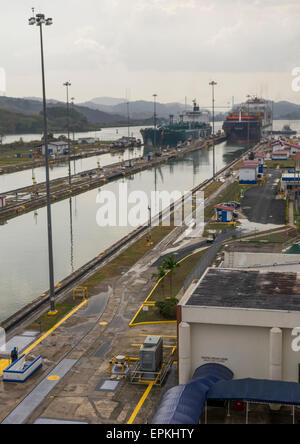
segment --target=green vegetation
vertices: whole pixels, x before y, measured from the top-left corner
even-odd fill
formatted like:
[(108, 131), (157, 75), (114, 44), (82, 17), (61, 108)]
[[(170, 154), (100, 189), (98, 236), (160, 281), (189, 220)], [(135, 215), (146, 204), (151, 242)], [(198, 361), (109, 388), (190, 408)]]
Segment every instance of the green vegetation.
[(238, 183), (239, 182), (233, 182), (221, 193), (218, 196), (213, 203), (205, 208), (205, 218), (206, 220), (210, 220), (214, 214), (214, 206), (220, 203), (225, 202), (236, 201), (240, 201), (240, 197), (241, 189)]
[[(36, 115), (25, 115), (1, 109), (0, 110), (0, 133), (5, 134), (39, 133), (43, 133), (43, 113)], [(55, 107), (48, 107), (48, 119), (49, 131), (58, 132), (67, 130), (67, 111), (66, 107), (57, 106)], [(70, 108), (70, 127), (71, 131), (90, 131), (95, 129), (99, 129), (99, 124), (95, 124), (89, 123), (86, 117), (82, 114)]]
[(29, 324), (28, 329), (36, 330), (40, 330), (40, 326), (42, 332), (45, 332), (52, 328), (57, 323), (71, 311), (74, 307), (78, 305), (78, 302), (68, 301), (62, 304), (56, 304), (56, 308), (58, 312), (57, 315), (53, 316), (48, 316), (47, 312), (42, 315), (37, 319), (30, 325)]
[(173, 320), (176, 318), (178, 299), (176, 298), (168, 298), (162, 301), (156, 301), (155, 306), (158, 309), (161, 316), (169, 320)]
[[(89, 290), (93, 290), (101, 281), (119, 276), (124, 269), (128, 270), (127, 269), (133, 265), (140, 259), (148, 252), (150, 248), (147, 244), (147, 235), (144, 236), (111, 262), (105, 266), (86, 281), (83, 285), (84, 286), (88, 287)], [(153, 246), (157, 245), (169, 232), (173, 230), (174, 226), (172, 225), (168, 227), (161, 226), (153, 228), (151, 232), (151, 236), (153, 244)]]
[(172, 254), (171, 256), (169, 256), (163, 261), (162, 268), (163, 269), (166, 271), (164, 272), (169, 274), (170, 286), (170, 293), (172, 296), (173, 292), (173, 278), (175, 269), (180, 267), (180, 264), (177, 263)]
[(253, 243), (276, 243), (283, 244), (289, 241), (298, 237), (298, 234), (296, 230), (286, 230), (276, 233), (271, 233), (267, 235), (263, 236), (256, 237), (249, 240), (248, 241), (248, 242)]
[(217, 191), (223, 184), (223, 182), (218, 181), (214, 181), (207, 186), (204, 191), (204, 195), (205, 199), (207, 198)]
[[(180, 266), (173, 275), (173, 277), (171, 273), (166, 274), (164, 278), (159, 283), (151, 295), (148, 301), (160, 301), (164, 300), (168, 298), (176, 298), (178, 294), (182, 288), (185, 280), (199, 261), (203, 255), (205, 251), (201, 251), (194, 254), (181, 261), (180, 262)], [(172, 281), (172, 293), (171, 290), (171, 279)]]
[(285, 169), (294, 168), (295, 166), (295, 160), (291, 158), (291, 159), (279, 161), (273, 161), (271, 160), (265, 161), (266, 166), (271, 169), (276, 169), (280, 168), (281, 169)]

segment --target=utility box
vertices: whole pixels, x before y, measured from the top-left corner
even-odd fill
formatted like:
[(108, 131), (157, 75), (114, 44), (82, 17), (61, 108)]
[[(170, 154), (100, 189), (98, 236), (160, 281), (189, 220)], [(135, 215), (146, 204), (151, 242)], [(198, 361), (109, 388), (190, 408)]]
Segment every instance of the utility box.
[(144, 342), (143, 346), (140, 350), (139, 355), (140, 370), (146, 372), (159, 372), (162, 366), (163, 358), (163, 341), (162, 337), (156, 336), (148, 336)]

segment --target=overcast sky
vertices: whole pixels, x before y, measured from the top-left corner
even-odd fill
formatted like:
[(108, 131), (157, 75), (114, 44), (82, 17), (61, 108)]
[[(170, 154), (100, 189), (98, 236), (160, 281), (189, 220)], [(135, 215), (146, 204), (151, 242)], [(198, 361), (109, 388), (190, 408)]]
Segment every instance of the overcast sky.
[(71, 95), (79, 102), (102, 96), (123, 97), (130, 90), (130, 100), (152, 100), (152, 94), (157, 93), (159, 102), (183, 101), (186, 95), (190, 104), (194, 97), (205, 107), (211, 102), (211, 93), (208, 83), (213, 79), (219, 83), (216, 89), (216, 100), (218, 105), (227, 105), (235, 95), (235, 102), (244, 101), (247, 94), (259, 94), (268, 99), (287, 100), (300, 104), (300, 92), (292, 92), (292, 69), (300, 65), (300, 0), (29, 0), (1, 0), (2, 8), (0, 19), (1, 66), (5, 69), (7, 76), (7, 97), (41, 96), (39, 37), (37, 28), (28, 26), (27, 20), (31, 15), (31, 6), (53, 18), (54, 26), (45, 28), (44, 33), (48, 98), (64, 99), (64, 89), (62, 83), (69, 79), (72, 83)]

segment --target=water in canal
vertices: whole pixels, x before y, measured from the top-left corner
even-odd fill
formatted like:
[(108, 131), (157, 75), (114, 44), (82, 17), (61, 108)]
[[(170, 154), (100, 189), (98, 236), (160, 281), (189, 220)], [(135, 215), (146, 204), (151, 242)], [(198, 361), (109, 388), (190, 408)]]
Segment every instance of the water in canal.
[[(162, 165), (158, 168), (144, 171), (137, 174), (106, 185), (100, 189), (96, 189), (52, 205), (54, 253), (55, 263), (55, 281), (58, 282), (99, 254), (104, 250), (133, 230), (133, 227), (99, 227), (96, 223), (96, 214), (99, 206), (96, 202), (97, 194), (103, 190), (110, 190), (118, 194), (119, 184), (123, 182), (128, 184), (128, 191), (141, 190), (149, 194), (153, 189), (171, 191), (175, 189), (182, 192), (190, 189), (212, 175), (212, 150), (205, 150), (192, 153), (181, 159)], [(41, 294), (49, 288), (48, 271), (46, 216), (46, 208), (42, 208), (37, 211), (28, 213), (14, 219), (9, 220), (7, 224), (0, 226), (0, 243), (2, 251), (0, 262), (0, 283), (1, 287), (0, 310), (0, 321), (5, 319)], [(216, 165), (219, 170), (243, 152), (243, 148), (222, 143), (216, 147)]]
[[(115, 163), (142, 156), (143, 154), (143, 148), (141, 147), (131, 150), (127, 149), (122, 152), (110, 153), (74, 160), (76, 161), (71, 161), (71, 173), (73, 174), (99, 167), (98, 166), (98, 161), (102, 167)], [(42, 167), (34, 168), (34, 170), (29, 169), (8, 174), (0, 175), (0, 193), (4, 193), (16, 189), (32, 185), (33, 183), (33, 172), (37, 183), (41, 183), (45, 181), (45, 168), (43, 165)], [(65, 163), (53, 164), (50, 168), (50, 180), (68, 176), (69, 172), (68, 162), (63, 162)]]

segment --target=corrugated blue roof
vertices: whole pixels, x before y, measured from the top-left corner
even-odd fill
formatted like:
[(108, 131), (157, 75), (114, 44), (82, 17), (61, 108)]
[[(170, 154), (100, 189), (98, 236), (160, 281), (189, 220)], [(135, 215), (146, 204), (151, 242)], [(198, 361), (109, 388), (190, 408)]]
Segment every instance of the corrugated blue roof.
[(185, 385), (181, 385), (173, 388), (166, 393), (158, 410), (151, 424), (198, 424), (206, 401), (207, 394), (213, 385), (220, 381), (234, 378), (233, 377), (233, 373), (227, 368), (218, 364), (206, 364), (196, 370), (192, 381)]
[(257, 402), (290, 405), (300, 405), (300, 384), (291, 382), (265, 380), (247, 379), (242, 380), (226, 381), (219, 382), (212, 386), (207, 395), (207, 400), (232, 400), (248, 402)]

